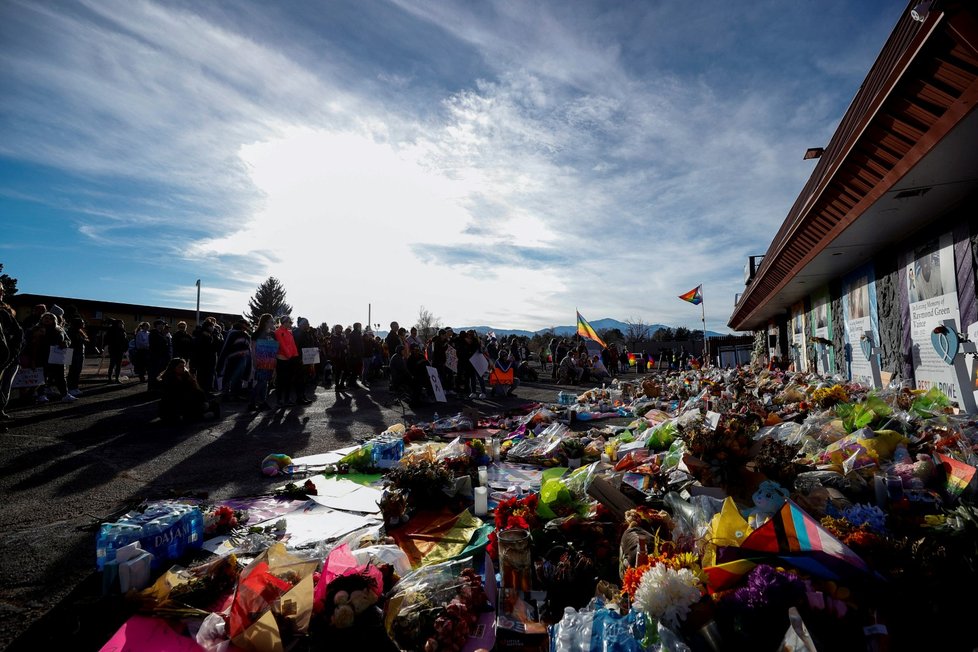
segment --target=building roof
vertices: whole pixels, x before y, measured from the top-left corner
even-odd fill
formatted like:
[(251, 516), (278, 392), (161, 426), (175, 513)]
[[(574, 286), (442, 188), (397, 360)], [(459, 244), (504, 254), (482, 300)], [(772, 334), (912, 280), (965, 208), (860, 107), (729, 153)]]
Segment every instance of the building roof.
[(911, 18), (911, 2), (881, 51), (809, 179), (768, 248), (759, 269), (739, 299), (727, 325), (737, 330), (759, 329), (818, 287), (866, 262), (878, 252), (903, 239), (965, 199), (978, 188), (978, 112), (973, 111), (978, 101), (978, 2), (934, 2), (923, 23)]

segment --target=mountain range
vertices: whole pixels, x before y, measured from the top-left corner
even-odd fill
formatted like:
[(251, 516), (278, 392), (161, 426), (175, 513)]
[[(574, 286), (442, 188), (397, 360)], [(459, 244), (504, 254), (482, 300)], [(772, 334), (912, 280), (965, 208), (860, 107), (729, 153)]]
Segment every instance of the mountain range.
[[(577, 327), (576, 325), (558, 326), (533, 331), (517, 329), (505, 329), (486, 326), (470, 326), (462, 327), (461, 330), (473, 330), (481, 334), (485, 334), (490, 331), (495, 333), (497, 337), (509, 336), (513, 335), (531, 337), (535, 335), (548, 333), (552, 330), (555, 335), (563, 337), (573, 336), (577, 331)], [(628, 332), (628, 323), (610, 318), (590, 321), (591, 326), (599, 333), (604, 330), (618, 328), (623, 334)], [(649, 336), (661, 329), (668, 328), (675, 328), (660, 324), (648, 324)], [(707, 330), (707, 337), (728, 335), (730, 333), (723, 333)]]

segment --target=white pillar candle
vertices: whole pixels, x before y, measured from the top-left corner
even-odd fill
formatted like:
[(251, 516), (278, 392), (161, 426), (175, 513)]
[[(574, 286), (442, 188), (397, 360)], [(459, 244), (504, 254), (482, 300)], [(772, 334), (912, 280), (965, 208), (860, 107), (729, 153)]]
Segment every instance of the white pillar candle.
[(476, 516), (486, 516), (488, 509), (488, 494), (486, 486), (481, 486), (474, 489), (474, 512)]

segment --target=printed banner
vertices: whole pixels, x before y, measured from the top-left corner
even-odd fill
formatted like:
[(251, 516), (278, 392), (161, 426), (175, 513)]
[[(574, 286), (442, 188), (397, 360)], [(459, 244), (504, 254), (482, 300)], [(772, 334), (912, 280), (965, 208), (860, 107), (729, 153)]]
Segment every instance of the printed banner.
[(851, 381), (871, 387), (873, 383), (872, 367), (863, 350), (863, 336), (868, 330), (872, 339), (865, 342), (867, 348), (880, 345), (878, 326), (875, 274), (872, 265), (866, 265), (845, 276), (843, 280), (842, 308), (845, 339), (849, 361), (849, 376)]
[(953, 401), (959, 402), (961, 397), (953, 367), (942, 360), (934, 349), (931, 340), (932, 331), (946, 320), (953, 320), (960, 331), (960, 319), (955, 274), (953, 240), (953, 235), (949, 232), (923, 243), (906, 254), (903, 270), (906, 279), (910, 312), (913, 364), (916, 387), (921, 390), (936, 386)]
[(806, 317), (803, 300), (791, 306), (791, 337), (790, 358), (793, 363), (796, 371), (808, 371), (806, 325)]

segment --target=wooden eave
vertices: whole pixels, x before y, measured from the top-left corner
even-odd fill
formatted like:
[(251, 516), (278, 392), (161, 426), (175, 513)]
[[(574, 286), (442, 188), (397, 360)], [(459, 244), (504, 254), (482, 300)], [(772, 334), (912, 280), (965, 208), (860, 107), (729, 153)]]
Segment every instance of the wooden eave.
[(740, 298), (727, 325), (736, 330), (751, 330), (765, 327), (764, 307), (786, 284), (905, 175), (975, 107), (978, 100), (978, 7), (969, 2), (935, 3), (925, 23), (913, 21), (908, 8), (881, 51), (812, 174), (772, 242), (757, 273)]

